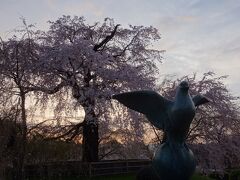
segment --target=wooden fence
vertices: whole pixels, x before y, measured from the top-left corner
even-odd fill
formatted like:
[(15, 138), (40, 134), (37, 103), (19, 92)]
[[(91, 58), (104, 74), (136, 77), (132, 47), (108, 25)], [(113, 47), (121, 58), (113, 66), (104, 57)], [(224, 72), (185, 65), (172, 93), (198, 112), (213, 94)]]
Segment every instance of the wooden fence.
[(151, 161), (147, 160), (129, 160), (125, 161), (106, 161), (87, 163), (83, 163), (80, 161), (72, 161), (56, 162), (52, 162), (40, 164), (29, 165), (25, 166), (25, 173), (26, 179), (30, 179), (36, 177), (41, 177), (41, 179), (61, 178), (62, 177), (78, 177), (85, 176), (89, 177), (106, 175), (119, 174), (130, 173), (134, 173), (147, 166), (150, 165)]

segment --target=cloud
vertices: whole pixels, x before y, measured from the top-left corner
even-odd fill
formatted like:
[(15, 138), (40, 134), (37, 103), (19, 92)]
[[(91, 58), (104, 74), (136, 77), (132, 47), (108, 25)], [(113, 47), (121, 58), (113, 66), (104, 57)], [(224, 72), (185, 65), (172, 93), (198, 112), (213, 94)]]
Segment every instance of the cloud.
[(92, 16), (92, 18), (98, 19), (98, 18), (103, 16), (104, 8), (100, 6), (92, 1), (81, 1), (81, 3), (70, 3), (66, 4), (66, 5), (63, 10), (66, 14), (69, 14), (81, 16), (83, 15)]
[(2, 1), (0, 8), (0, 16), (1, 26), (0, 35), (9, 30), (14, 28), (21, 23), (18, 18), (21, 16), (25, 16), (29, 23), (37, 23), (37, 26), (43, 29), (47, 27), (46, 21), (56, 19), (64, 14), (71, 15), (85, 16), (88, 23), (100, 21), (105, 17), (112, 17), (119, 23), (125, 25), (129, 24), (144, 25), (152, 25), (158, 28), (162, 36), (162, 40), (158, 44), (159, 49), (165, 49), (164, 59), (164, 63), (159, 67), (162, 74), (175, 74), (178, 76), (195, 72), (201, 73), (210, 70), (216, 71), (219, 75), (229, 75), (227, 82), (234, 92), (240, 95), (237, 89), (240, 89), (239, 80), (240, 36), (239, 32), (240, 26), (240, 0), (213, 0), (209, 1), (195, 0), (171, 0), (173, 1), (157, 0), (146, 1), (144, 0), (124, 0), (120, 1), (114, 0), (45, 0), (41, 1), (37, 0), (24, 0), (20, 1), (14, 0), (9, 0), (8, 2)]
[(179, 76), (196, 72), (202, 73), (210, 70), (215, 72), (220, 75), (230, 75), (226, 82), (233, 91), (236, 94), (240, 95), (236, 88), (239, 84), (239, 73), (240, 65), (239, 61), (240, 55), (240, 43), (239, 45), (240, 36), (239, 32), (240, 24), (238, 17), (240, 17), (240, 8), (236, 1), (201, 1), (195, 1), (190, 3), (187, 0), (172, 4), (176, 5), (168, 8), (172, 12), (163, 13), (159, 12), (156, 24), (162, 35), (162, 40), (159, 46), (166, 50), (164, 64), (159, 68), (163, 74), (175, 74)]

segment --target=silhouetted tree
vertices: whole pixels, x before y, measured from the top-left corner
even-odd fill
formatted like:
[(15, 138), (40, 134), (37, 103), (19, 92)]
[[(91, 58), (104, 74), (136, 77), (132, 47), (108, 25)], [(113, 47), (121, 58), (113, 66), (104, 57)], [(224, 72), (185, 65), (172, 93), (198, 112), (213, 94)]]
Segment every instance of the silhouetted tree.
[[(105, 120), (108, 125), (107, 121), (113, 118), (108, 108), (111, 108), (110, 96), (115, 93), (132, 89), (152, 89), (155, 85), (156, 76), (158, 72), (157, 63), (161, 61), (161, 51), (153, 48), (153, 42), (160, 39), (157, 29), (152, 27), (134, 26), (123, 28), (118, 24), (116, 25), (112, 19), (106, 18), (103, 23), (96, 23), (92, 25), (87, 24), (83, 17), (76, 17), (64, 16), (51, 23), (48, 31), (30, 31), (27, 27), (27, 33), (22, 39), (13, 38), (7, 41), (2, 41), (1, 48), (1, 61), (2, 79), (6, 80), (3, 84), (5, 83), (12, 87), (16, 85), (19, 91), (17, 93), (21, 99), (23, 129), (26, 133), (26, 122), (25, 101), (27, 93), (33, 91), (38, 99), (45, 106), (48, 98), (52, 101), (56, 100), (56, 111), (65, 106), (65, 112), (70, 111), (79, 106), (84, 110), (85, 115), (83, 121), (68, 127), (67, 131), (54, 138), (61, 138), (66, 136), (71, 140), (82, 132), (83, 155), (82, 157), (83, 161), (98, 161), (99, 131), (99, 125)], [(53, 94), (49, 97), (47, 94)]]
[[(34, 87), (28, 89), (34, 90), (38, 90), (49, 93), (49, 91), (43, 89), (54, 89), (54, 91), (62, 92), (62, 96), (59, 92), (57, 96), (61, 98), (71, 91), (71, 94), (77, 104), (82, 107), (85, 113), (85, 118), (68, 131), (61, 136), (68, 135), (70, 140), (79, 134), (81, 127), (83, 135), (83, 161), (98, 161), (98, 154), (99, 136), (98, 127), (104, 117), (106, 121), (111, 115), (107, 113), (111, 103), (108, 101), (111, 95), (125, 90), (136, 89), (150, 89), (154, 87), (156, 78), (155, 76), (158, 70), (156, 64), (161, 61), (161, 51), (152, 48), (151, 43), (160, 39), (157, 29), (152, 27), (134, 26), (129, 26), (129, 28), (121, 28), (119, 24), (116, 25), (112, 19), (106, 18), (102, 24), (98, 23), (91, 25), (86, 24), (83, 17), (76, 17), (64, 16), (53, 22), (50, 22), (50, 27), (48, 31), (42, 33), (41, 40), (41, 44), (42, 48), (40, 60), (42, 67), (39, 71), (41, 75), (40, 88)], [(59, 104), (64, 103), (59, 99)]]
[[(21, 30), (22, 36), (18, 38), (14, 36), (6, 41), (0, 41), (0, 73), (2, 97), (3, 99), (7, 97), (9, 102), (7, 104), (10, 102), (16, 106), (19, 106), (21, 114), (21, 123), (20, 121), (21, 129), (21, 146), (18, 147), (18, 153), (16, 156), (14, 163), (14, 169), (16, 172), (14, 178), (20, 180), (23, 178), (23, 167), (25, 152), (27, 132), (27, 126), (26, 103), (26, 96), (31, 90), (26, 89), (30, 84), (30, 79), (32, 80), (32, 66), (34, 62), (38, 58), (37, 45), (34, 41), (31, 32), (28, 28), (32, 27), (26, 24), (24, 20), (23, 21), (25, 29)], [(1, 102), (1, 106), (6, 106), (6, 101)]]

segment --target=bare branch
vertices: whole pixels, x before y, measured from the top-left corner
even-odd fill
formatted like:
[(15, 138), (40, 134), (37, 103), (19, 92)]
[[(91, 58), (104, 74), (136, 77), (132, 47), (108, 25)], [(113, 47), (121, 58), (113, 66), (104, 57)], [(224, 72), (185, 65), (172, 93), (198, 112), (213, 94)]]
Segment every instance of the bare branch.
[(135, 39), (139, 34), (139, 32), (137, 32), (137, 33), (131, 40), (124, 48), (125, 49), (121, 50), (123, 51), (118, 54), (112, 56), (115, 58), (123, 55), (129, 47), (131, 44), (132, 46), (132, 44)]
[(106, 36), (107, 37), (100, 42), (100, 43), (95, 45), (93, 49), (94, 51), (98, 51), (99, 47), (100, 48), (109, 42), (114, 36), (117, 30), (118, 26), (120, 26), (120, 24), (117, 24), (114, 29), (111, 33), (110, 35)]
[[(82, 122), (75, 125), (73, 125), (73, 127), (69, 130), (63, 134), (59, 135), (60, 136), (46, 138), (46, 140), (51, 140), (63, 138), (70, 134), (74, 131), (75, 131), (73, 135), (68, 139), (67, 140), (67, 141), (71, 140), (77, 135), (76, 132), (77, 131), (78, 131), (80, 127), (82, 127), (85, 123), (85, 121)], [(75, 135), (74, 137), (72, 136)]]
[(49, 119), (44, 121), (43, 121), (39, 123), (34, 126), (33, 126), (30, 128), (29, 129), (27, 133), (29, 133), (27, 134), (31, 133), (31, 131), (37, 128), (43, 124), (48, 121), (51, 121)]
[(115, 152), (117, 152), (118, 148), (114, 148), (110, 150), (106, 153), (101, 155), (100, 154), (99, 160), (105, 159), (103, 158), (114, 153)]

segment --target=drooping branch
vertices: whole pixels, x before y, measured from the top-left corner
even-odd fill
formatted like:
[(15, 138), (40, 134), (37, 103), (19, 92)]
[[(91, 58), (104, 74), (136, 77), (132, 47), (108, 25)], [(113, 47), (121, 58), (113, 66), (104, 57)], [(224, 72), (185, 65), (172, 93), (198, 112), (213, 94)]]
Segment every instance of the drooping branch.
[(72, 136), (66, 140), (68, 141), (72, 140), (77, 134), (76, 132), (78, 132), (80, 127), (82, 127), (85, 123), (85, 121), (82, 122), (75, 125), (66, 132), (60, 135), (59, 136), (46, 138), (46, 140), (51, 140), (63, 138), (69, 135), (73, 132), (74, 132)]
[(107, 44), (114, 36), (117, 30), (118, 26), (120, 26), (120, 24), (117, 24), (114, 29), (111, 33), (110, 35), (106, 36), (107, 37), (100, 42), (100, 43), (95, 45), (93, 49), (94, 51), (98, 51), (98, 49)]
[(43, 87), (36, 86), (28, 87), (24, 87), (24, 88), (26, 92), (35, 91), (39, 91), (49, 94), (53, 94), (57, 92), (62, 88), (68, 85), (69, 84), (65, 81), (62, 82), (56, 86), (52, 89), (47, 88)]
[(34, 130), (38, 128), (45, 123), (51, 120), (48, 120), (50, 119), (46, 120), (45, 120), (31, 127), (29, 127), (27, 134), (29, 134)]
[(103, 160), (104, 158), (117, 152), (118, 151), (118, 147), (116, 148), (114, 148), (110, 150), (104, 154), (100, 155), (99, 160)]

